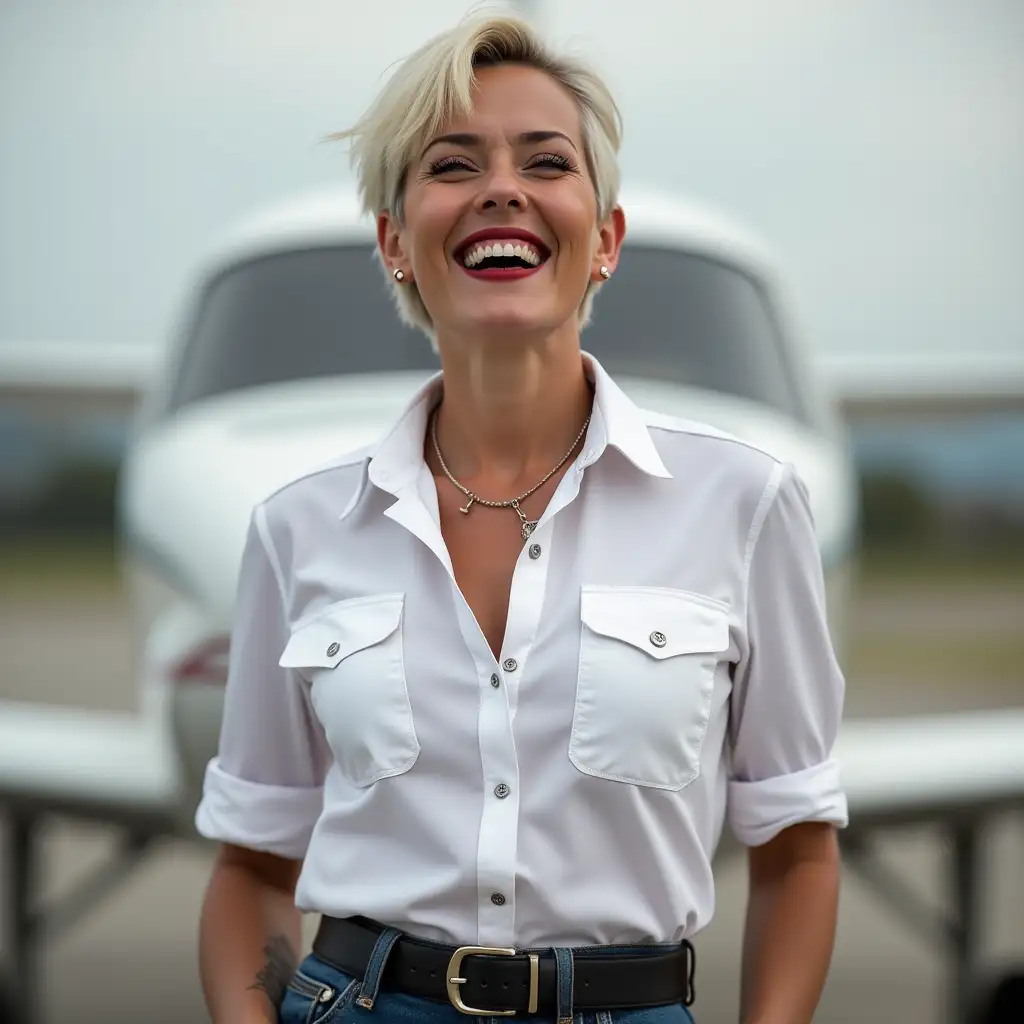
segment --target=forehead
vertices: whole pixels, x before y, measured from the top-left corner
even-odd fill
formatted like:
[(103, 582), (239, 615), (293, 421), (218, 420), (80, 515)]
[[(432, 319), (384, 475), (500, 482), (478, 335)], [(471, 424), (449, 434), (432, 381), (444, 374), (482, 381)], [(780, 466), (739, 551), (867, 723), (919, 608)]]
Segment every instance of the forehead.
[(457, 114), (445, 121), (442, 131), (460, 131), (518, 133), (539, 130), (561, 130), (578, 143), (580, 138), (580, 113), (575, 99), (569, 90), (545, 71), (524, 64), (505, 63), (476, 68), (472, 110), (462, 115)]

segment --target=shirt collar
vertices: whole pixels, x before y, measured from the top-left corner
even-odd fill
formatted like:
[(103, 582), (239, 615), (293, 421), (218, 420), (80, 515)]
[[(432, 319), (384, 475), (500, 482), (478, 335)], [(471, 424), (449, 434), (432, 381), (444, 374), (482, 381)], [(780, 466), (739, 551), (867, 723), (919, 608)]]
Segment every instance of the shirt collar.
[(638, 469), (650, 476), (671, 479), (671, 474), (665, 466), (650, 435), (644, 413), (624, 392), (591, 354), (583, 352), (584, 367), (595, 388), (594, 413), (584, 449), (584, 462), (587, 466), (597, 460), (609, 445), (616, 448)]
[[(593, 413), (580, 460), (582, 466), (590, 466), (600, 458), (608, 446), (616, 448), (638, 469), (652, 477), (671, 478), (650, 436), (644, 414), (620, 388), (592, 355), (583, 351), (585, 370), (595, 389)], [(425, 382), (412, 397), (396, 422), (371, 451), (366, 478), (377, 487), (396, 495), (416, 480), (423, 462), (423, 448), (429, 417), (441, 396), (444, 375), (437, 373)]]

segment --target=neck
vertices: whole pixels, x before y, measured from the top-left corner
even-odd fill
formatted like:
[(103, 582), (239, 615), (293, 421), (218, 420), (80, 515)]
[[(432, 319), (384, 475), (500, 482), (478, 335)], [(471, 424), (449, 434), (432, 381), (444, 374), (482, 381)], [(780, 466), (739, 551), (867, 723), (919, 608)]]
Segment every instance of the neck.
[(495, 493), (517, 491), (543, 477), (567, 453), (590, 411), (592, 398), (577, 339), (551, 338), (542, 343), (460, 346), (454, 351), (441, 344), (444, 393), (437, 420), (438, 441), (450, 472), (463, 482), (475, 481)]

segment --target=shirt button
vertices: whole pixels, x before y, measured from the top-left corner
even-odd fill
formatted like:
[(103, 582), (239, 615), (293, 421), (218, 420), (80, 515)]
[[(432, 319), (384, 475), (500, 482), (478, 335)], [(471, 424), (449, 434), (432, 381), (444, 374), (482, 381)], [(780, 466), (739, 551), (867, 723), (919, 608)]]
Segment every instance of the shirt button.
[(510, 787), (506, 784), (502, 783), (495, 786), (494, 793), (497, 798), (502, 799), (506, 798), (510, 793)]
[(506, 903), (506, 899), (503, 894), (496, 892), (491, 895), (490, 900), (496, 906), (502, 906)]
[(655, 647), (662, 648), (666, 646), (667, 640), (665, 634), (659, 631), (655, 631), (650, 634), (649, 640)]
[(517, 669), (518, 665), (517, 661), (513, 658), (506, 658), (502, 664), (503, 669), (508, 672), (512, 672)]
[(490, 683), (492, 687), (497, 688), (500, 686), (500, 677), (496, 674), (492, 674), (490, 678)]
[(542, 549), (540, 545), (535, 543), (531, 545), (528, 551), (529, 556), (531, 559), (535, 559), (539, 558), (542, 552)]
[(326, 653), (328, 657), (332, 657), (337, 654), (340, 649), (340, 645), (336, 642), (332, 642), (328, 647)]

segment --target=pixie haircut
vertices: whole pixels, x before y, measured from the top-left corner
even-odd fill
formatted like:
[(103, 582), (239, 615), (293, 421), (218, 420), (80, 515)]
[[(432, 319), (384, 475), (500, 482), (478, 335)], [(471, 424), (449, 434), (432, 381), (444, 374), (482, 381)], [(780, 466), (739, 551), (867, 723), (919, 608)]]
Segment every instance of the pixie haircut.
[[(512, 62), (544, 71), (569, 91), (579, 108), (586, 163), (596, 192), (598, 221), (606, 219), (618, 201), (620, 174), (617, 159), (622, 133), (621, 114), (605, 82), (582, 62), (553, 52), (529, 23), (514, 16), (476, 16), (437, 36), (404, 59), (362, 118), (350, 129), (331, 136), (335, 139), (351, 139), (351, 158), (364, 211), (374, 216), (387, 210), (399, 224), (403, 223), (403, 198), (408, 170), (427, 142), (448, 121), (471, 112), (476, 68)], [(435, 343), (433, 324), (414, 281), (398, 286), (382, 262), (401, 320), (423, 331)], [(594, 296), (602, 282), (589, 282), (579, 309), (581, 327), (589, 321)]]

